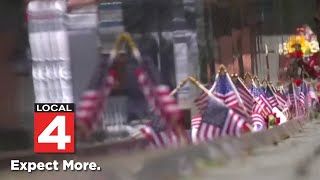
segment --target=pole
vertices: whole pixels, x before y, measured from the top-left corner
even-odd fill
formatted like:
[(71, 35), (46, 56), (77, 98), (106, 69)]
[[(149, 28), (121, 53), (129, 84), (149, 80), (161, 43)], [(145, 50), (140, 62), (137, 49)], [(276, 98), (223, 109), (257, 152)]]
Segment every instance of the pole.
[(266, 43), (265, 46), (265, 53), (266, 59), (267, 73), (267, 81), (270, 82), (270, 68), (269, 64), (268, 51), (268, 47)]

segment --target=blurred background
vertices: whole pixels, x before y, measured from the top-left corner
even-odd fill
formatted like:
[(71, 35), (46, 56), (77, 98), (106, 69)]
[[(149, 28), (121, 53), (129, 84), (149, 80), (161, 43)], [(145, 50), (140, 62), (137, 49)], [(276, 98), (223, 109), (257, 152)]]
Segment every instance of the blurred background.
[[(106, 56), (119, 32), (126, 31), (132, 34), (142, 53), (150, 57), (154, 67), (160, 71), (163, 82), (173, 88), (184, 78), (189, 75), (196, 77), (203, 83), (210, 82), (219, 64), (224, 64), (230, 73), (236, 73), (243, 76), (246, 71), (257, 75), (262, 79), (267, 75), (266, 66), (266, 59), (269, 59), (270, 67), (270, 80), (274, 83), (288, 80), (282, 70), (285, 64), (278, 52), (279, 45), (286, 41), (287, 37), (299, 26), (307, 23), (315, 32), (319, 31), (317, 23), (319, 6), (315, 0), (302, 1), (298, 0), (203, 0), (199, 1), (191, 0), (138, 0), (114, 1), (106, 0), (98, 1), (70, 0), (68, 23), (66, 24), (69, 37), (69, 48), (71, 61), (75, 101), (80, 95), (90, 78), (88, 74), (94, 73), (96, 64)], [(34, 95), (28, 32), (28, 22), (26, 16), (26, 7), (29, 1), (17, 0), (1, 0), (0, 5), (0, 129), (0, 151), (32, 148), (33, 109)], [(193, 87), (188, 85), (178, 94), (179, 103), (187, 110), (194, 111), (192, 103), (193, 99), (199, 92)], [(129, 76), (124, 75), (118, 87), (114, 90), (114, 94), (127, 94), (133, 102), (141, 101), (142, 96), (135, 94), (130, 84)], [(126, 66), (120, 65), (126, 61), (119, 60), (119, 71), (130, 71), (130, 63)], [(137, 109), (136, 112), (131, 112), (131, 119), (136, 119), (141, 110)], [(82, 24), (76, 18), (85, 17)], [(122, 58), (130, 58), (125, 53)], [(177, 51), (177, 47), (185, 47)], [(186, 46), (179, 46), (182, 42)], [(93, 62), (88, 64), (88, 59)]]

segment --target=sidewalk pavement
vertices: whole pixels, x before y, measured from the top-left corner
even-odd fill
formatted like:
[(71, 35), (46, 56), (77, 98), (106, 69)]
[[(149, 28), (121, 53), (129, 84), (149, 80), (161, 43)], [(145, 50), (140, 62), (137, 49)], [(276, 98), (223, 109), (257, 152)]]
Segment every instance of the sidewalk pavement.
[(280, 143), (276, 146), (263, 147), (259, 149), (254, 150), (253, 155), (245, 159), (239, 159), (232, 162), (223, 167), (217, 167), (205, 169), (198, 173), (199, 175), (190, 179), (205, 180), (219, 179), (228, 180), (238, 179), (236, 180), (268, 180), (272, 179), (274, 180), (278, 179), (285, 180), (318, 180), (320, 176), (319, 166), (320, 168), (320, 154), (318, 158), (313, 155), (316, 148), (320, 148), (320, 120), (315, 120), (306, 124), (304, 128), (304, 131)]

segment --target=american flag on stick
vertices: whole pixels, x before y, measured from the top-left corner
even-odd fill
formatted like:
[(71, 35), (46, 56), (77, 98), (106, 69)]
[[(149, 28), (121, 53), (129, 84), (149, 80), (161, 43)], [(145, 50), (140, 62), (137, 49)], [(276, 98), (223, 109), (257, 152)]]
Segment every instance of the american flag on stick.
[(275, 92), (275, 94), (274, 94), (278, 102), (279, 106), (279, 108), (283, 110), (283, 109), (288, 108), (288, 101), (285, 95), (284, 95), (279, 92)]
[(306, 85), (305, 81), (303, 81), (300, 88), (299, 99), (299, 103), (300, 101), (301, 106), (305, 108), (305, 102), (308, 91), (307, 90), (307, 83)]
[(219, 99), (223, 102), (224, 102), (227, 107), (232, 109), (239, 114), (245, 117), (249, 117), (250, 116), (246, 111), (246, 109), (242, 100), (228, 73), (222, 68), (219, 73), (214, 84), (212, 89), (211, 89), (213, 94)]
[[(244, 102), (248, 102), (246, 103), (245, 103), (248, 108), (251, 108), (251, 110), (249, 114), (251, 115), (251, 122), (253, 126), (253, 130), (256, 131), (260, 131), (267, 128), (267, 126), (265, 120), (266, 117), (262, 115), (264, 115), (264, 104), (258, 103), (258, 98), (255, 98), (251, 92), (255, 93), (255, 97), (259, 97), (261, 92), (258, 88), (257, 89), (254, 83), (250, 84), (251, 90), (251, 91), (247, 87), (244, 83), (242, 83), (241, 79), (238, 79), (238, 82), (235, 83), (238, 88), (238, 91)], [(248, 73), (245, 77), (252, 82), (253, 82), (253, 80), (249, 78), (251, 77)], [(256, 89), (252, 91), (252, 88), (254, 88)]]
[(199, 142), (208, 141), (224, 136), (235, 136), (239, 137), (242, 131), (242, 130), (246, 129), (245, 126), (246, 122), (245, 119), (233, 110), (229, 108), (218, 100), (212, 97), (210, 97), (208, 102), (208, 106), (204, 112), (200, 126), (198, 130), (197, 137), (197, 141)]
[(293, 84), (295, 83), (290, 83), (288, 87), (288, 94), (290, 101), (290, 106), (291, 104), (290, 109), (292, 114), (296, 115), (300, 115), (299, 108), (299, 93), (300, 93), (298, 88)]
[(288, 110), (290, 106), (290, 99), (287, 93), (284, 89), (283, 86), (279, 86), (277, 92), (276, 90), (276, 94), (275, 94), (278, 100), (279, 104), (279, 106), (280, 106), (282, 110), (287, 109), (285, 112), (288, 113), (285, 115), (288, 115), (287, 117), (289, 117), (289, 115), (290, 114)]
[[(272, 113), (272, 108), (265, 96), (257, 87), (256, 90), (258, 92), (254, 93), (258, 96), (255, 99), (256, 102), (255, 103), (253, 108), (253, 112), (251, 116), (251, 120), (255, 131), (260, 131), (266, 129), (267, 129), (268, 126), (266, 120), (268, 119), (268, 115)], [(254, 89), (253, 91), (255, 91)]]
[[(203, 113), (206, 108), (208, 104), (208, 101), (209, 97), (207, 93), (202, 90), (201, 91), (201, 92), (198, 97), (194, 100), (195, 105), (199, 111), (201, 115), (202, 113), (203, 115)], [(210, 89), (212, 86), (212, 84), (210, 84), (204, 87), (207, 89)]]
[(246, 112), (250, 115), (252, 114), (253, 106), (255, 101), (252, 95), (246, 86), (241, 78), (236, 75), (234, 75), (234, 83), (239, 93), (241, 99), (242, 99), (245, 109)]
[(263, 113), (265, 117), (266, 116), (271, 113), (272, 113), (272, 107), (267, 99), (266, 100), (265, 94), (261, 89), (254, 86), (251, 86), (250, 88), (251, 92), (253, 95), (257, 104), (260, 104), (255, 106), (254, 105), (253, 111), (259, 113)]
[(277, 107), (279, 106), (278, 101), (273, 91), (269, 85), (266, 86), (266, 92), (265, 90), (266, 97), (272, 107)]
[(155, 148), (166, 148), (175, 145), (178, 139), (175, 133), (170, 128), (170, 131), (165, 123), (165, 120), (160, 118), (160, 116), (154, 116), (149, 123), (142, 128), (140, 130), (151, 143), (151, 145)]
[(202, 116), (200, 114), (192, 116), (191, 123), (191, 128), (199, 128), (200, 125), (202, 120)]
[[(116, 80), (116, 73), (114, 70), (110, 69), (107, 73), (100, 71), (94, 76), (88, 89), (84, 91), (79, 100), (76, 107), (76, 111), (75, 116), (78, 124), (81, 128), (85, 128), (83, 133), (88, 134), (94, 130), (101, 122), (103, 116), (103, 112), (107, 99), (111, 92), (113, 87)], [(107, 67), (103, 66), (101, 67), (108, 69)]]
[(308, 106), (311, 107), (313, 102), (319, 103), (319, 100), (317, 95), (311, 83), (308, 82), (307, 85), (307, 89), (308, 93), (307, 94), (308, 102)]
[(174, 97), (170, 95), (170, 90), (168, 86), (162, 85), (156, 85), (149, 76), (148, 73), (141, 68), (138, 68), (136, 71), (138, 82), (146, 99), (153, 110), (155, 115), (151, 123), (142, 128), (141, 131), (150, 141), (156, 148), (172, 146), (175, 146), (183, 144), (188, 143), (187, 133), (184, 128), (182, 122), (183, 119), (181, 110), (180, 110)]
[[(253, 111), (253, 113), (251, 115), (251, 119), (254, 131), (259, 131), (267, 129), (267, 125), (266, 120), (267, 117), (263, 116), (263, 114), (258, 112)], [(260, 104), (256, 103), (255, 106), (261, 106)], [(256, 110), (261, 109), (255, 107), (254, 109)]]
[(288, 119), (290, 116), (289, 108), (290, 104), (288, 102), (287, 97), (279, 92), (275, 92), (275, 95), (278, 101), (279, 106), (278, 106)]

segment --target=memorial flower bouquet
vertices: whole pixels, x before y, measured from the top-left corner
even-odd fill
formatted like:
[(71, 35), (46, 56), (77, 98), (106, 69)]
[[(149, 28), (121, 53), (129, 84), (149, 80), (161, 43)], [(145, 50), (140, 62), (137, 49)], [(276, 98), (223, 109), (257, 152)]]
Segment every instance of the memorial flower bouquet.
[(309, 26), (302, 26), (304, 27), (298, 28), (295, 35), (290, 36), (287, 42), (282, 44), (279, 49), (279, 53), (285, 56), (289, 60), (286, 69), (287, 75), (291, 78), (297, 79), (303, 77), (304, 73), (310, 77), (314, 79), (316, 78), (320, 78), (320, 63), (318, 59), (319, 57), (319, 44), (316, 36), (312, 31)]

